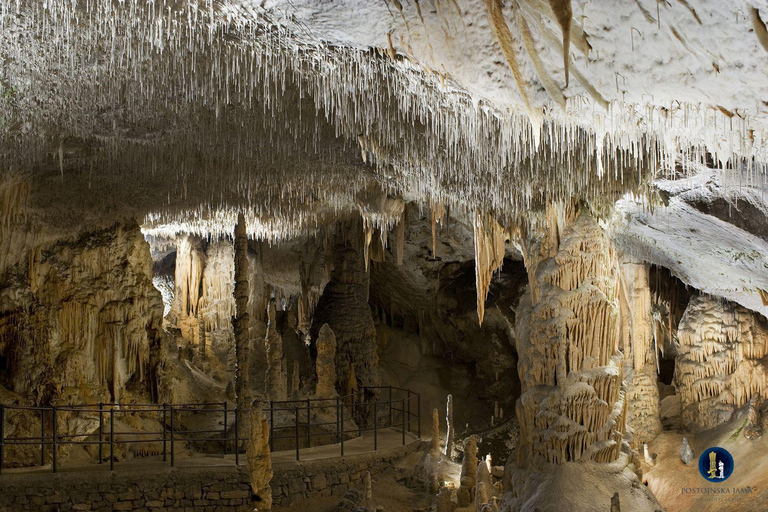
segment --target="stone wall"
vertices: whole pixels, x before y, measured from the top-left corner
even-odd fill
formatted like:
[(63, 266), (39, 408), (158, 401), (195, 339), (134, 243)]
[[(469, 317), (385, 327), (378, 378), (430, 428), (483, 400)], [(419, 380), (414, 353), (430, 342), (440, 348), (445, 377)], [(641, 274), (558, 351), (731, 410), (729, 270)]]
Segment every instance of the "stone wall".
[(279, 463), (273, 465), (274, 474), (271, 484), (273, 495), (273, 503), (282, 507), (295, 502), (320, 497), (337, 496), (341, 497), (350, 488), (364, 489), (364, 480), (367, 470), (374, 476), (392, 465), (394, 461), (419, 449), (422, 443), (413, 442), (404, 446), (373, 452), (339, 458), (293, 463)]
[[(144, 464), (136, 461), (130, 468), (119, 468), (113, 472), (92, 465), (79, 472), (42, 473), (6, 473), (0, 476), (0, 512), (21, 511), (139, 511), (146, 512), (163, 510), (180, 512), (251, 511), (259, 504), (252, 501), (248, 473), (244, 464), (238, 467), (231, 465), (215, 467), (175, 468), (148, 461)], [(273, 503), (278, 506), (312, 498), (336, 495), (340, 497), (351, 487), (363, 488), (363, 480), (367, 470), (373, 475), (392, 465), (393, 461), (417, 449), (421, 443), (415, 442), (402, 447), (346, 457), (295, 463), (278, 463), (273, 466)]]

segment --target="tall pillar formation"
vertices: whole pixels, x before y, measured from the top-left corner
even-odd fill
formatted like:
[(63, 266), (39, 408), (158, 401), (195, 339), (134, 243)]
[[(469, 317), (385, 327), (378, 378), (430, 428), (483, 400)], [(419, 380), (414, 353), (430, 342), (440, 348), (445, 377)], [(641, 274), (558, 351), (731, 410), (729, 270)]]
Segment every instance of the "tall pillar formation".
[(348, 382), (352, 366), (360, 386), (379, 386), (379, 373), (377, 347), (377, 334), (366, 296), (364, 263), (362, 246), (363, 238), (360, 223), (351, 223), (351, 225), (341, 228), (335, 239), (332, 251), (333, 259), (333, 268), (330, 279), (316, 306), (311, 331), (311, 339), (317, 340), (321, 326), (327, 324), (335, 335), (337, 345), (335, 366), (337, 375), (336, 382), (340, 385)]
[(543, 238), (524, 244), (525, 263), (529, 274), (529, 289), (521, 300), (516, 328), (522, 394), (517, 404), (517, 413), (521, 432), (516, 454), (518, 467), (537, 469), (550, 463), (559, 464), (572, 461), (612, 462), (618, 458), (624, 433), (626, 402), (622, 371), (622, 356), (619, 350), (619, 311), (616, 305), (619, 278), (609, 242), (595, 220), (571, 207), (549, 207), (547, 212), (548, 228)]

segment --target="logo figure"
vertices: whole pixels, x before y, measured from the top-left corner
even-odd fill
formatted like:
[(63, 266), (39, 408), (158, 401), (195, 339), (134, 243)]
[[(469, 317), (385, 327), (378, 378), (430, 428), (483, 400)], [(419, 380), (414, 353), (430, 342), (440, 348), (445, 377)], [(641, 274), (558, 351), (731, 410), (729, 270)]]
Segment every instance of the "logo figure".
[(734, 463), (733, 458), (729, 452), (723, 448), (719, 447), (710, 447), (703, 452), (699, 459), (699, 470), (702, 477), (711, 482), (723, 482), (732, 474), (734, 467)]

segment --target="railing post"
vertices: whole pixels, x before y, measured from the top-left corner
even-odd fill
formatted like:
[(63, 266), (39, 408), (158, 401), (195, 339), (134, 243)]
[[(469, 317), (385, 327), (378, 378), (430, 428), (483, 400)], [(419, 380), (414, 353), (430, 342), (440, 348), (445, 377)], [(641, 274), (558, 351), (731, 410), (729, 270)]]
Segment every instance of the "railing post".
[(417, 425), (418, 431), (417, 430), (418, 436), (418, 438), (421, 439), (421, 405), (420, 394), (417, 394), (417, 415), (418, 421)]
[(227, 440), (227, 423), (228, 415), (227, 404), (226, 400), (223, 404), (223, 429), (222, 433), (224, 441), (224, 454), (226, 455), (228, 451), (227, 446), (228, 445)]
[(311, 406), (311, 402), (309, 398), (307, 400), (307, 448), (311, 448), (311, 410), (310, 412)]
[(101, 401), (99, 404), (99, 435), (98, 454), (99, 464), (102, 464), (103, 454), (103, 450), (102, 446), (103, 440), (103, 404)]
[(5, 409), (4, 405), (0, 404), (0, 474), (2, 473), (2, 469), (4, 461), (4, 446), (5, 442), (4, 433)]
[(374, 428), (374, 451), (378, 451), (377, 429), (378, 417), (377, 412), (378, 414), (378, 398), (376, 398), (373, 404), (373, 412), (374, 412), (373, 416)]
[(408, 431), (409, 433), (411, 430), (412, 419), (411, 418), (411, 392), (412, 391), (408, 390), (407, 399), (407, 413), (408, 421), (407, 425)]
[(162, 431), (163, 453), (163, 462), (167, 461), (167, 409), (168, 407), (166, 403), (162, 403)]
[(405, 405), (406, 399), (404, 398), (403, 397), (401, 407), (402, 405), (402, 445), (405, 445), (406, 417), (406, 403)]
[(337, 430), (336, 428), (337, 436), (337, 442), (340, 442), (341, 437), (340, 432), (341, 431), (340, 424), (340, 399), (337, 395), (336, 400), (336, 424)]
[(114, 468), (114, 405), (111, 405), (110, 408), (110, 470), (112, 471)]
[(299, 412), (298, 406), (295, 406), (295, 437), (296, 457), (296, 461), (300, 461), (299, 446), (299, 423), (298, 410)]
[(389, 422), (388, 427), (392, 428), (393, 424), (393, 404), (392, 397), (393, 399), (392, 390), (392, 386), (388, 386), (389, 396)]
[(52, 425), (53, 430), (52, 435), (52, 469), (54, 473), (57, 472), (57, 411), (56, 406), (53, 406), (52, 409), (53, 416)]
[[(341, 456), (344, 457), (344, 442), (345, 438), (344, 431), (344, 404), (340, 403), (339, 413), (340, 428), (341, 432), (340, 443)], [(339, 400), (337, 397), (337, 401)]]
[(171, 467), (175, 467), (175, 452), (174, 429), (174, 412), (173, 405), (171, 404), (169, 405), (170, 413), (170, 437), (171, 459)]
[(41, 407), (40, 413), (41, 411), (41, 466), (45, 466), (45, 409)]
[(239, 410), (236, 404), (234, 413), (235, 421), (235, 441), (234, 445), (235, 455), (235, 460), (236, 466), (239, 466)]
[(274, 450), (274, 402), (270, 400), (270, 451), (273, 452)]

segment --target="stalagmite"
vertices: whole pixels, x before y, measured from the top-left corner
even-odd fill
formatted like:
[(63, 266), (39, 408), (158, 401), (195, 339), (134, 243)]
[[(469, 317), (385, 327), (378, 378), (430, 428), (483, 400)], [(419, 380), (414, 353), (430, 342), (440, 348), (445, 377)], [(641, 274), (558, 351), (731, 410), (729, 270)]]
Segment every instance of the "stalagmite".
[(681, 459), (686, 465), (691, 464), (694, 460), (695, 456), (693, 451), (689, 444), (689, 443), (686, 437), (684, 437), (681, 446), (680, 453)]
[(366, 471), (364, 479), (365, 489), (365, 505), (369, 508), (373, 508), (372, 489), (372, 484), (370, 471)]
[(453, 444), (455, 425), (454, 427), (453, 412), (453, 399), (451, 394), (447, 395), (446, 416), (446, 426), (447, 424), (446, 434), (445, 455), (450, 459), (453, 455)]
[[(473, 435), (465, 440), (464, 445), (464, 451), (461, 470), (459, 494), (459, 506), (468, 506), (474, 496), (473, 489), (476, 483), (476, 476), (478, 464), (477, 451), (477, 438)], [(465, 503), (462, 502), (466, 499), (470, 500)]]
[(236, 365), (235, 370), (235, 387), (238, 408), (245, 410), (250, 404), (250, 391), (248, 386), (249, 378), (249, 349), (250, 320), (248, 310), (249, 293), (248, 272), (248, 243), (245, 220), (242, 213), (238, 215), (238, 220), (235, 230), (235, 282), (234, 291), (236, 316), (232, 318), (234, 332)]
[(268, 366), (267, 371), (267, 394), (272, 401), (283, 401), (287, 399), (285, 362), (283, 355), (282, 338), (277, 330), (276, 319), (276, 305), (273, 299), (268, 304), (268, 316), (267, 333), (264, 342), (265, 342)]
[(750, 400), (748, 408), (747, 420), (747, 424), (743, 432), (745, 438), (752, 440), (758, 439), (763, 435), (762, 420), (762, 414), (761, 409), (762, 401), (759, 394), (755, 394)]
[(612, 495), (611, 499), (610, 508), (610, 512), (621, 512), (620, 500), (619, 493), (617, 492)]
[[(328, 324), (324, 324), (320, 329), (317, 341), (317, 349), (316, 370), (317, 376), (316, 397), (321, 398), (331, 398), (337, 395), (336, 386), (336, 369), (335, 365), (336, 345), (336, 339), (334, 334)], [(351, 369), (350, 374), (354, 373)]]
[(363, 262), (361, 230), (359, 220), (342, 226), (335, 236), (332, 253), (333, 259), (333, 268), (330, 279), (318, 301), (312, 320), (311, 338), (316, 339), (322, 326), (327, 323), (334, 333), (336, 341), (336, 365), (337, 381), (344, 390), (348, 384), (353, 384), (357, 390), (357, 382), (352, 383), (349, 374), (353, 364), (356, 381), (362, 386), (370, 387), (380, 385), (377, 346), (378, 335), (373, 320), (371, 310), (366, 299), (365, 272)]
[(293, 366), (291, 377), (291, 381), (290, 394), (291, 399), (296, 399), (299, 394), (300, 384), (299, 365), (299, 361), (294, 361)]
[(625, 427), (626, 401), (622, 375), (622, 362), (618, 347), (619, 316), (615, 302), (619, 278), (609, 241), (594, 219), (566, 205), (548, 208), (548, 223), (546, 235), (527, 248), (524, 254), (530, 285), (519, 306), (516, 327), (520, 374), (523, 394), (517, 403), (517, 415), (520, 426), (520, 441), (515, 455), (519, 467), (536, 469), (551, 463), (561, 464), (569, 461), (590, 460), (597, 462), (612, 462), (619, 456)]
[(458, 506), (457, 494), (455, 489), (448, 487), (441, 487), (437, 497), (436, 512), (454, 512)]
[(432, 414), (432, 434), (430, 454), (436, 456), (440, 456), (440, 449), (439, 426), (439, 411), (435, 407)]
[(257, 399), (252, 403), (250, 411), (250, 421), (249, 440), (247, 448), (247, 467), (250, 477), (251, 490), (256, 499), (256, 510), (263, 511), (269, 511), (272, 507), (272, 491), (270, 484), (273, 474), (270, 450), (269, 433), (269, 422), (263, 412), (264, 403)]

